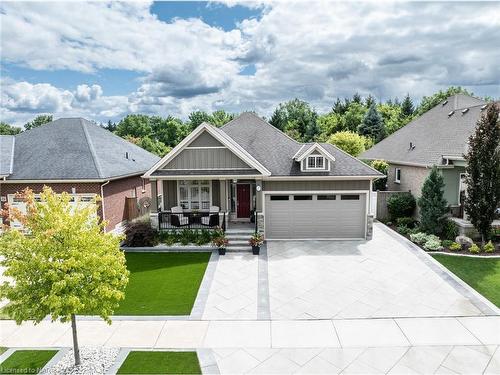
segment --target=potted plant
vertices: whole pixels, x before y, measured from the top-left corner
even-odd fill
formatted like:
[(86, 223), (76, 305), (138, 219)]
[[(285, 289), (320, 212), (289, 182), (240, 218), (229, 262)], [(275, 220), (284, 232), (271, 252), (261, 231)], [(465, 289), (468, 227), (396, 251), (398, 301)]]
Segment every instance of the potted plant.
[(258, 255), (260, 252), (260, 247), (264, 241), (264, 239), (263, 235), (257, 232), (255, 232), (249, 240), (249, 243), (252, 247), (252, 251), (254, 255)]
[(212, 239), (212, 245), (218, 248), (219, 255), (225, 255), (226, 251), (226, 245), (227, 247), (229, 241), (228, 240), (223, 233), (217, 236)]

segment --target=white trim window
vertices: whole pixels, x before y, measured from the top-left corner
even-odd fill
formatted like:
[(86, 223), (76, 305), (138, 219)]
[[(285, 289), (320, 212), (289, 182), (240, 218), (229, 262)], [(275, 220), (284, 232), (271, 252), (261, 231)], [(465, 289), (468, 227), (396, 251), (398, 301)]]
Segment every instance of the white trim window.
[(211, 205), (211, 181), (207, 180), (178, 180), (178, 203), (183, 209), (192, 210), (209, 210)]
[(324, 156), (319, 156), (313, 155), (315, 156), (309, 156), (307, 157), (307, 161), (306, 168), (309, 169), (325, 169), (325, 160)]
[(397, 183), (401, 183), (401, 169), (399, 168), (395, 168), (395, 181), (393, 182)]

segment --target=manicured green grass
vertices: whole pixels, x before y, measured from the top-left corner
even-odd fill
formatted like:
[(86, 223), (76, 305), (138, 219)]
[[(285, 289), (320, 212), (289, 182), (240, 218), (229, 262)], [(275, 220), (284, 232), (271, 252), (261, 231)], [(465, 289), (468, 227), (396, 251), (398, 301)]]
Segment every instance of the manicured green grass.
[(119, 307), (113, 314), (118, 315), (189, 315), (195, 300), (201, 282), (210, 257), (210, 253), (126, 253), (127, 268), (131, 273), (125, 295), (125, 299), (121, 302)]
[(120, 374), (202, 374), (196, 352), (177, 352), (155, 351), (131, 351), (117, 373)]
[(37, 374), (57, 352), (56, 350), (17, 350), (2, 363), (0, 365), (0, 374)]
[(433, 257), (468, 284), (488, 299), (498, 307), (500, 307), (500, 259), (496, 258), (476, 258), (452, 256), (439, 254), (434, 254)]

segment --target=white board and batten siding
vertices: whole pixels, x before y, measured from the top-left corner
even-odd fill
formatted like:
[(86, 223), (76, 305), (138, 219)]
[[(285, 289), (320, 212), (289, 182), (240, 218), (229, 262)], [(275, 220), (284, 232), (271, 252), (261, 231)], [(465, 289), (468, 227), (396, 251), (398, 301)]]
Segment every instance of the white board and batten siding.
[(366, 225), (368, 206), (368, 191), (317, 191), (313, 192), (303, 191), (293, 192), (265, 192), (264, 207), (265, 233), (266, 239), (363, 239), (366, 235)]

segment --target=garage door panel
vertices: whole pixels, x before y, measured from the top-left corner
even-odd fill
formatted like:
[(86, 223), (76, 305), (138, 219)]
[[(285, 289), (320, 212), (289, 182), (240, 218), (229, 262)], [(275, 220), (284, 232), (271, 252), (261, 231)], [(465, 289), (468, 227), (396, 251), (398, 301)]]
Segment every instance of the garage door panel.
[[(366, 194), (359, 194), (359, 200), (340, 200), (340, 194), (336, 194), (336, 200), (317, 200), (317, 195), (313, 195), (313, 200), (294, 200), (291, 193), (289, 200), (283, 201), (271, 200), (270, 195), (266, 195), (265, 204), (265, 215), (266, 235), (268, 239), (319, 238), (363, 238), (365, 234)], [(306, 192), (299, 195), (308, 195)]]

